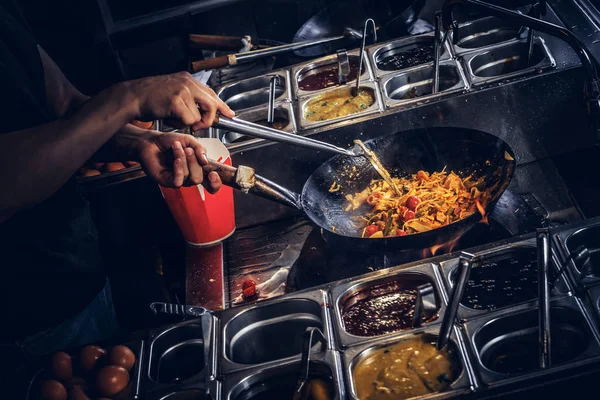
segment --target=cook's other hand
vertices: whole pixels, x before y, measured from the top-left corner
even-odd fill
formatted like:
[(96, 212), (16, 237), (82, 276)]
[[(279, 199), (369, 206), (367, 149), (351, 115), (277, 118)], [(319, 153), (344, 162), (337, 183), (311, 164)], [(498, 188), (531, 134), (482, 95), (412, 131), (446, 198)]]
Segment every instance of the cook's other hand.
[(215, 172), (211, 172), (205, 178), (202, 166), (208, 164), (205, 147), (197, 139), (190, 135), (170, 132), (164, 132), (148, 131), (143, 140), (139, 141), (137, 148), (138, 158), (146, 174), (163, 186), (168, 187), (194, 186), (202, 183), (210, 193), (216, 193), (222, 185), (219, 175)]
[(200, 129), (209, 127), (213, 124), (217, 112), (231, 118), (236, 114), (220, 99), (212, 89), (196, 81), (191, 74), (184, 72), (174, 74), (145, 78), (123, 83), (135, 102), (136, 112), (136, 119), (142, 120), (163, 119), (171, 119), (178, 120), (186, 126), (191, 126), (194, 131)]

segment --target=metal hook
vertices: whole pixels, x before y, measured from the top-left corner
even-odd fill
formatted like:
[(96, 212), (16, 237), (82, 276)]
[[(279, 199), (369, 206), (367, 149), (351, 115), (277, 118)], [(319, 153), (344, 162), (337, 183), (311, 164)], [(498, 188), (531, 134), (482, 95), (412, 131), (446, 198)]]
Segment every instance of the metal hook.
[(314, 338), (316, 334), (322, 344), (322, 349), (325, 348), (327, 341), (323, 333), (319, 328), (313, 327), (308, 327), (304, 333), (303, 350), (301, 364), (301, 374), (295, 391), (293, 397), (294, 400), (301, 400), (302, 391), (309, 378), (310, 366), (310, 356)]
[(358, 95), (360, 82), (360, 78), (362, 70), (363, 65), (364, 53), (366, 42), (367, 29), (370, 22), (371, 23), (373, 32), (373, 43), (376, 43), (377, 41), (376, 23), (372, 18), (368, 18), (365, 22), (363, 32), (362, 43), (360, 53), (359, 68), (357, 72), (357, 76), (355, 89), (353, 94), (354, 96)]

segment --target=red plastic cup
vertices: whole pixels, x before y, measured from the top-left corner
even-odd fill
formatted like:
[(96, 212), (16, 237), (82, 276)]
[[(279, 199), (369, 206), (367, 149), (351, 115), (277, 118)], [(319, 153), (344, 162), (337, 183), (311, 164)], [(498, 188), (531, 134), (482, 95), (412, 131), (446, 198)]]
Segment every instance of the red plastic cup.
[[(211, 194), (201, 185), (187, 187), (183, 187), (175, 189), (159, 186), (163, 196), (186, 242), (192, 246), (202, 247), (211, 246), (224, 240), (233, 234), (235, 230), (235, 221), (233, 191), (232, 187), (224, 186), (215, 194)], [(201, 143), (205, 146), (209, 158), (231, 165), (230, 153), (222, 142), (217, 139), (201, 139)]]

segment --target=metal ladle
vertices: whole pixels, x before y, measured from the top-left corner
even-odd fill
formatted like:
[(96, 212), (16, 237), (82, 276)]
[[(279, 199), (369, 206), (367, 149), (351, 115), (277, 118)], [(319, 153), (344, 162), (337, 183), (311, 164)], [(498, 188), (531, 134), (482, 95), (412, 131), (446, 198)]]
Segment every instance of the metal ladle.
[(539, 349), (539, 357), (540, 367), (544, 369), (551, 366), (551, 343), (550, 320), (550, 304), (549, 283), (550, 243), (550, 234), (548, 228), (539, 228), (537, 232), (538, 273), (538, 287), (539, 303), (538, 307), (539, 331), (538, 337)]
[(458, 279), (450, 296), (449, 305), (445, 312), (440, 329), (437, 344), (437, 349), (441, 350), (448, 344), (449, 340), (457, 313), (470, 273), (473, 264), (478, 262), (477, 258), (472, 254), (465, 252), (461, 252), (458, 265)]
[(433, 285), (429, 283), (417, 286), (417, 296), (414, 309), (412, 323), (412, 328), (414, 329), (420, 327), (423, 319), (427, 320), (433, 316), (437, 310), (435, 298), (435, 293)]
[(322, 343), (322, 350), (325, 350), (327, 341), (323, 333), (319, 328), (313, 327), (308, 327), (304, 334), (303, 349), (301, 363), (300, 377), (299, 377), (296, 389), (293, 396), (293, 400), (298, 400), (302, 399), (302, 392), (306, 384), (309, 380), (310, 366), (310, 357), (313, 344), (313, 339), (316, 338)]
[(350, 72), (350, 66), (346, 49), (341, 49), (337, 51), (338, 71), (338, 83), (341, 85), (346, 83)]
[(375, 22), (371, 17), (365, 21), (362, 38), (362, 43), (359, 58), (359, 67), (357, 73), (356, 85), (353, 92), (353, 96), (357, 96), (359, 92), (360, 82), (360, 78), (362, 71), (364, 55), (365, 50), (366, 42), (367, 29), (370, 23), (371, 23), (373, 34), (373, 43), (377, 43), (377, 30)]
[(269, 87), (268, 108), (267, 121), (269, 125), (273, 124), (274, 120), (275, 106), (274, 107), (276, 87), (279, 82), (279, 75), (272, 75), (270, 78)]

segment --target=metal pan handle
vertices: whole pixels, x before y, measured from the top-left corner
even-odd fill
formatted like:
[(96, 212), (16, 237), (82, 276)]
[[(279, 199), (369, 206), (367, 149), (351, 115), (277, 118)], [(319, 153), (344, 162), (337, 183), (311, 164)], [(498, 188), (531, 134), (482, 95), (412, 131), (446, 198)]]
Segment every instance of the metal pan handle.
[(209, 164), (202, 167), (206, 174), (213, 171), (218, 173), (221, 180), (224, 184), (238, 190), (265, 198), (290, 207), (302, 210), (300, 195), (292, 191), (266, 179), (256, 174), (253, 168), (245, 166), (234, 167), (213, 160), (209, 160)]

